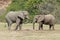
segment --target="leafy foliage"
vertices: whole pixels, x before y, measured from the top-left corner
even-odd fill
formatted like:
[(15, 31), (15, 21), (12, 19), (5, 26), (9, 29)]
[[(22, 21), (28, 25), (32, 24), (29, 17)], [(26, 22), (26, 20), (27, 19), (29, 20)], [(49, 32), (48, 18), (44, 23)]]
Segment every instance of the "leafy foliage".
[(6, 9), (9, 11), (15, 11), (22, 10), (26, 10), (30, 12), (30, 13), (34, 13), (37, 12), (37, 9), (34, 8), (35, 5), (40, 4), (41, 1), (42, 3), (42, 0), (12, 0), (12, 1), (11, 5)]
[[(5, 16), (9, 11), (19, 11), (19, 10), (22, 10), (23, 11), (23, 10), (27, 10), (29, 13), (30, 14), (30, 22), (32, 22), (34, 16), (38, 14), (45, 13), (45, 14), (49, 14), (50, 13), (50, 14), (53, 14), (56, 17), (57, 20), (59, 20), (60, 17), (59, 17), (60, 15), (57, 15), (60, 14), (60, 0), (12, 0), (12, 3), (9, 5), (9, 7), (7, 7), (7, 11), (5, 12), (5, 14), (0, 17), (1, 19), (4, 19)], [(57, 14), (57, 13), (59, 13)], [(59, 17), (59, 18), (58, 17)], [(59, 22), (59, 21), (58, 22)]]

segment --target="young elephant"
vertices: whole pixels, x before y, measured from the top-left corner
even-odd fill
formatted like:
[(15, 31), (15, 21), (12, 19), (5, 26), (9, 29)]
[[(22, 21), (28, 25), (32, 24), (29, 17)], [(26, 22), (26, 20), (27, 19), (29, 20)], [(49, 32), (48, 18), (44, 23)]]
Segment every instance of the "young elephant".
[(10, 30), (10, 28), (12, 24), (12, 23), (16, 23), (17, 25), (15, 30), (19, 29), (18, 28), (18, 26), (21, 31), (21, 27), (24, 19), (29, 19), (29, 13), (26, 11), (12, 11), (8, 13), (5, 18), (8, 25), (8, 29)]
[(42, 29), (43, 31), (43, 24), (49, 25), (49, 27), (50, 31), (52, 26), (53, 30), (54, 30), (55, 21), (55, 17), (53, 15), (49, 14), (47, 15), (36, 15), (33, 20), (33, 28), (34, 30), (34, 26), (35, 22), (39, 23), (39, 30)]

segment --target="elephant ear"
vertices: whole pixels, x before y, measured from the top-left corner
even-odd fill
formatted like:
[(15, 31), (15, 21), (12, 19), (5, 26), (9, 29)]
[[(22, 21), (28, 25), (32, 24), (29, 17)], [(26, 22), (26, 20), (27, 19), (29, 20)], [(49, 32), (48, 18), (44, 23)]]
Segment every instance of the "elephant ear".
[(39, 23), (40, 22), (44, 20), (44, 16), (46, 15), (39, 15), (37, 22)]
[(22, 12), (19, 16), (18, 14), (18, 18), (24, 19), (24, 16)]
[(26, 19), (29, 19), (29, 13), (26, 11), (22, 11), (23, 14)]

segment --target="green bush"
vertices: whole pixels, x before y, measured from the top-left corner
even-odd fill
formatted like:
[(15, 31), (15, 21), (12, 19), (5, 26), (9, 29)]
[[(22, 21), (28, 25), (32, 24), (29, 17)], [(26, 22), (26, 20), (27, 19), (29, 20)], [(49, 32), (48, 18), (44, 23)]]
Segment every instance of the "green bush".
[[(19, 11), (19, 10), (22, 10), (22, 11), (25, 10), (28, 11), (30, 15), (29, 16), (30, 16), (30, 20), (29, 21), (32, 22), (33, 18), (36, 14), (40, 14), (41, 13), (40, 10), (36, 7), (36, 5), (40, 4), (42, 7), (45, 6), (45, 3), (47, 3), (48, 4), (50, 2), (50, 3), (53, 3), (54, 5), (57, 5), (57, 7), (58, 9), (55, 10), (59, 11), (58, 13), (60, 13), (59, 8), (60, 8), (60, 0), (56, 0), (56, 1), (52, 0), (50, 1), (50, 0), (12, 0), (12, 3), (7, 7), (7, 11), (5, 12), (5, 14), (2, 15), (2, 16), (0, 16), (0, 19), (2, 19), (2, 22), (4, 19), (6, 14), (10, 11)], [(59, 14), (55, 15), (57, 18), (58, 21), (59, 19), (57, 15)], [(53, 13), (53, 14), (57, 12), (54, 10), (54, 12), (51, 13), (52, 14)], [(45, 10), (46, 13), (46, 10)], [(48, 2), (49, 1), (49, 2)], [(47, 2), (48, 2), (48, 3)], [(58, 4), (59, 4), (59, 5)], [(49, 7), (48, 7), (49, 8)], [(41, 8), (40, 8), (41, 9)], [(59, 16), (60, 16), (60, 15)]]

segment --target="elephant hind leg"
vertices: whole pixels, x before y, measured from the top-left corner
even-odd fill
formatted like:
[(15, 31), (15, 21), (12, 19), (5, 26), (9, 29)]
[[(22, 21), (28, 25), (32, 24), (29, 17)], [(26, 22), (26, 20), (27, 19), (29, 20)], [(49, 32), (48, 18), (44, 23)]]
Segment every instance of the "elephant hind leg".
[(49, 25), (49, 30), (51, 30), (51, 26), (53, 25)]
[(8, 24), (8, 30), (10, 30), (12, 23), (13, 22), (9, 23)]
[(8, 18), (6, 18), (6, 20), (8, 27), (8, 29), (9, 31), (12, 24), (12, 21)]
[(54, 25), (52, 25), (52, 30), (54, 30)]
[(22, 28), (22, 24), (19, 25), (19, 30), (23, 29)]
[(40, 31), (41, 27), (39, 24), (39, 29)]
[(39, 24), (39, 30), (43, 30), (43, 24), (41, 24), (43, 23)]
[(12, 23), (13, 22), (9, 21), (7, 22), (8, 28), (8, 30), (10, 30)]
[(49, 29), (51, 30), (51, 26), (53, 31), (54, 29), (54, 25), (50, 25)]
[(43, 30), (43, 24), (41, 24), (41, 30)]

